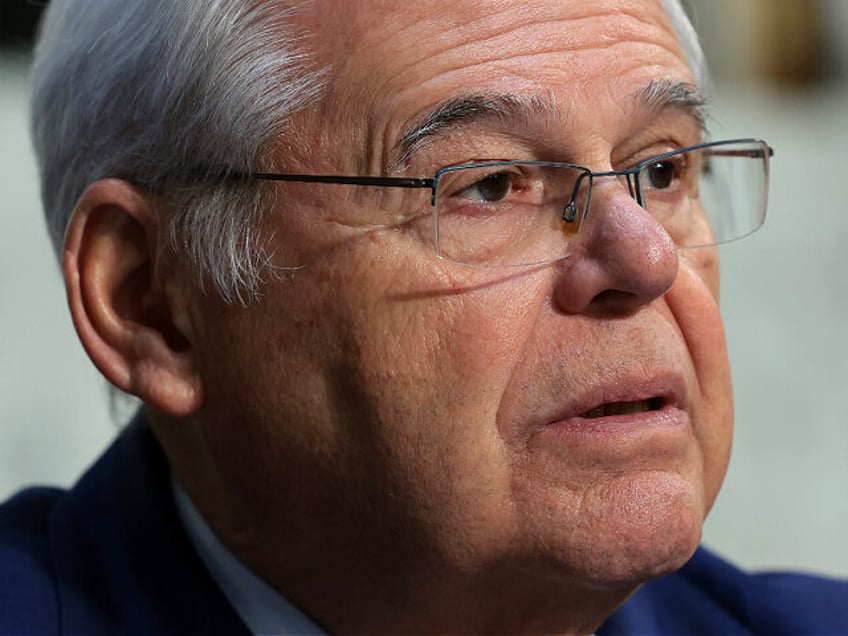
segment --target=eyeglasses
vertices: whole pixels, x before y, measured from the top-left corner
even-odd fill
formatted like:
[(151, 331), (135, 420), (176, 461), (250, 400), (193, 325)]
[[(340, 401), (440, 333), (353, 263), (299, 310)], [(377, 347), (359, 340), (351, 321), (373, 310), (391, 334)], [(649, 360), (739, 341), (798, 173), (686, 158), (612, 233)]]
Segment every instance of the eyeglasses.
[(539, 161), (498, 161), (443, 167), (431, 178), (416, 178), (255, 173), (233, 176), (263, 180), (403, 188), (429, 188), (431, 192), (431, 212), (413, 218), (421, 237), (432, 243), (439, 257), (466, 264), (488, 266), (515, 266), (545, 264), (569, 255), (589, 214), (594, 179), (616, 177), (640, 206), (651, 214), (680, 248), (713, 246), (742, 238), (756, 231), (764, 222), (767, 202), (769, 162), (774, 150), (762, 140), (742, 139), (704, 143), (648, 158), (627, 169), (595, 173), (586, 167), (564, 163)]

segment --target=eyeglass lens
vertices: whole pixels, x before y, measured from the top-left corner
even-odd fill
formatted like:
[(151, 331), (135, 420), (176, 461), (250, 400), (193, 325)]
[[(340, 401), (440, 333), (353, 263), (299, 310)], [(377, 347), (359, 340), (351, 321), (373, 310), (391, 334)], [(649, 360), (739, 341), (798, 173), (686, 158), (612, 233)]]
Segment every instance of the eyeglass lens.
[[(446, 169), (438, 175), (435, 211), (437, 252), (444, 258), (462, 263), (501, 266), (544, 263), (566, 256), (574, 245), (584, 220), (589, 213), (593, 178), (588, 169), (561, 164), (540, 162), (495, 162)], [(763, 141), (722, 142), (647, 161), (638, 165), (637, 176), (618, 175), (624, 186), (663, 227), (679, 247), (711, 246), (744, 237), (763, 225), (766, 207), (769, 148)]]

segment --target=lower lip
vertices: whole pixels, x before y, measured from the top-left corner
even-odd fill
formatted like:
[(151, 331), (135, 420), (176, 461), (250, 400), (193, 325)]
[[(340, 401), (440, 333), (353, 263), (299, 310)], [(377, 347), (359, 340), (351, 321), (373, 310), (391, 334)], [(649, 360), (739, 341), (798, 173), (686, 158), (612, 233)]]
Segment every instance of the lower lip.
[(605, 416), (593, 418), (575, 417), (552, 422), (546, 426), (544, 430), (552, 434), (563, 435), (570, 437), (618, 437), (666, 432), (670, 433), (682, 431), (688, 428), (689, 417), (686, 412), (674, 406), (668, 405), (656, 410), (627, 414)]

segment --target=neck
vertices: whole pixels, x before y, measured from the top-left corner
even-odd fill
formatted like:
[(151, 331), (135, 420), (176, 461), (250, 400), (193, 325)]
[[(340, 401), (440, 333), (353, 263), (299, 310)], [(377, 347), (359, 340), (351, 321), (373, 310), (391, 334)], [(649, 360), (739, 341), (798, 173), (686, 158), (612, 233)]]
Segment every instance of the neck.
[[(370, 520), (355, 521), (357, 511), (328, 506), (309, 507), (306, 502), (289, 501), (281, 492), (276, 506), (243, 504), (252, 497), (231, 490), (231, 481), (221, 478), (212, 459), (205, 460), (203, 439), (197, 427), (182, 421), (181, 426), (168, 428), (170, 435), (158, 435), (178, 479), (201, 515), (224, 544), (250, 569), (331, 633), (428, 633), (591, 634), (637, 588), (636, 584), (605, 587), (586, 585), (548, 565), (536, 563), (525, 554), (469, 567), (418, 541), (409, 532), (385, 527), (381, 533)], [(184, 461), (183, 453), (191, 454), (191, 461)], [(371, 517), (359, 509), (359, 517)]]
[(606, 589), (592, 588), (554, 577), (538, 575), (527, 568), (493, 567), (479, 568), (472, 572), (457, 572), (442, 562), (439, 566), (408, 559), (391, 549), (374, 551), (360, 542), (352, 542), (343, 549), (325, 549), (322, 555), (306, 559), (288, 559), (284, 562), (255, 559), (263, 552), (257, 548), (242, 551), (254, 570), (333, 633), (395, 634), (399, 633), (466, 634), (592, 634), (637, 587), (633, 586)]

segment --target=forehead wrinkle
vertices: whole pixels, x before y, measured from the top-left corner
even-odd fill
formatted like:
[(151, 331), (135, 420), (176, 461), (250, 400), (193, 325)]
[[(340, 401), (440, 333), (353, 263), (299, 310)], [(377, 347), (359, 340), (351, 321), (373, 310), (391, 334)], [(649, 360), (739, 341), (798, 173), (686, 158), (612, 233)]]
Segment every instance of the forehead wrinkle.
[(692, 83), (673, 79), (662, 79), (651, 81), (636, 91), (633, 96), (638, 106), (655, 111), (660, 111), (668, 109), (678, 109), (688, 114), (695, 120), (702, 131), (706, 131), (707, 107), (707, 99)]
[(537, 96), (520, 96), (512, 94), (488, 94), (486, 95), (469, 95), (453, 97), (438, 104), (415, 122), (406, 128), (393, 148), (393, 155), (400, 157), (392, 163), (392, 168), (406, 161), (420, 148), (434, 138), (445, 136), (459, 129), (494, 121), (502, 128), (521, 130), (538, 125), (538, 118), (552, 122), (562, 122), (562, 115), (560, 109), (552, 100)]

